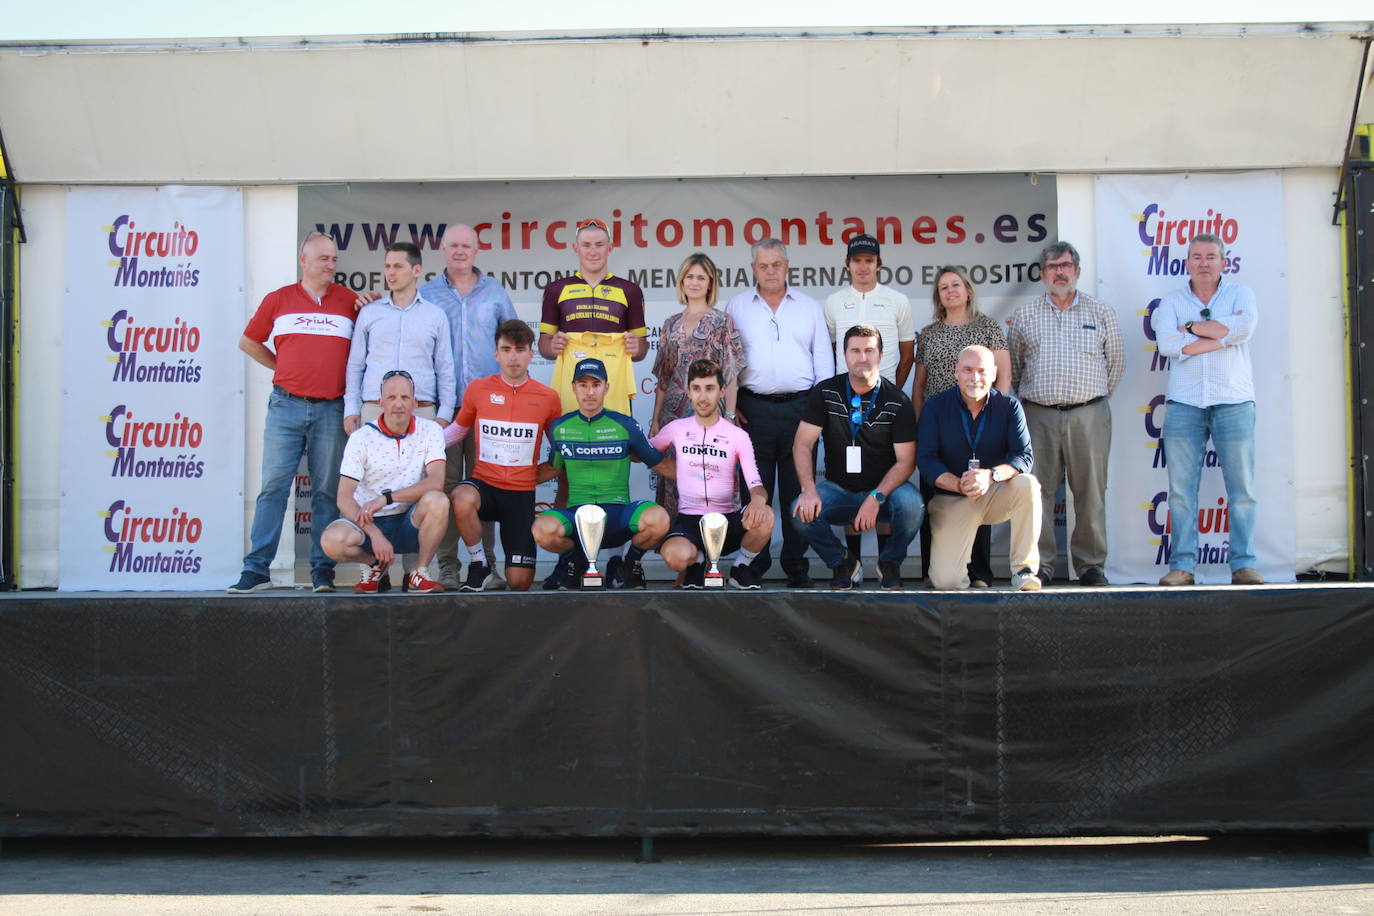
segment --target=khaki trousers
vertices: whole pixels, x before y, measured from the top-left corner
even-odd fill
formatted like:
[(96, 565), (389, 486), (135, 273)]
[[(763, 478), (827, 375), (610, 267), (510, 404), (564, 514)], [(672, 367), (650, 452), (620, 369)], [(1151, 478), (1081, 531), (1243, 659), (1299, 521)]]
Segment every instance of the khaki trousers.
[(1074, 524), (1068, 543), (1071, 571), (1080, 574), (1088, 568), (1102, 569), (1106, 564), (1108, 547), (1105, 494), (1108, 480), (1108, 463), (1112, 431), (1111, 413), (1107, 400), (1065, 411), (1022, 402), (1034, 453), (1035, 473), (1042, 487), (1042, 529), (1039, 543), (1043, 572), (1054, 574), (1058, 552), (1053, 515), (1056, 496), (1061, 480), (1065, 479), (1074, 504)]
[(1011, 520), (1009, 559), (1013, 574), (1024, 568), (1037, 572), (1039, 563), (1038, 541), (1041, 523), (1041, 505), (1039, 484), (1033, 475), (1020, 474), (1008, 480), (993, 483), (987, 493), (977, 500), (944, 491), (938, 492), (927, 504), (932, 527), (932, 554), (928, 567), (931, 584), (935, 589), (952, 589), (968, 587), (967, 566), (978, 526)]

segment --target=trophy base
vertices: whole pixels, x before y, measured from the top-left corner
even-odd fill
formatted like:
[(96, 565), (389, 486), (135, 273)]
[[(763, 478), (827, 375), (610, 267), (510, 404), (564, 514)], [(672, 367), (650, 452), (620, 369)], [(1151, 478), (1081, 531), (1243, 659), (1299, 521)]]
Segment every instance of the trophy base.
[(724, 588), (724, 577), (720, 572), (706, 574), (703, 579), (703, 587), (708, 589), (713, 588)]
[(600, 589), (604, 587), (603, 577), (600, 573), (586, 574), (581, 577), (581, 589)]

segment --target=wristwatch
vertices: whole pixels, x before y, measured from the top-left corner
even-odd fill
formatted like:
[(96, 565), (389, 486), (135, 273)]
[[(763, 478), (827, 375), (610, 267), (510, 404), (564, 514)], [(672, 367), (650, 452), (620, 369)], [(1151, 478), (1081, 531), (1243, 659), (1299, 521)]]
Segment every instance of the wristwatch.
[(1187, 333), (1192, 333), (1192, 329), (1195, 322), (1193, 321), (1189, 321), (1185, 323), (1184, 328)]
[(881, 490), (875, 489), (868, 494), (873, 497), (876, 503), (881, 506), (886, 502), (887, 496)]
[(990, 480), (993, 482), (1000, 482), (1000, 479), (998, 475), (998, 470), (996, 466), (990, 469)]
[(392, 493), (391, 489), (384, 489), (381, 491), (381, 495), (387, 505), (391, 504), (393, 502)]
[(737, 418), (735, 413), (726, 412), (722, 415), (728, 420), (733, 421)]

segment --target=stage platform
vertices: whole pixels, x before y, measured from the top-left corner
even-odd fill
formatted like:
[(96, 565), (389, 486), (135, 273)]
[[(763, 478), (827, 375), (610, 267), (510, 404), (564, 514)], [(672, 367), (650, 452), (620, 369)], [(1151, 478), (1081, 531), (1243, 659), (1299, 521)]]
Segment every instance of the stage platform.
[(903, 591), (556, 592), (360, 596), (277, 589), (252, 595), (19, 593), (0, 596), (0, 837), (52, 835), (206, 836), (333, 835), (653, 836), (730, 834), (948, 836), (1358, 829), (1374, 828), (1374, 586), (1343, 583), (1178, 589), (1057, 587), (1040, 593)]

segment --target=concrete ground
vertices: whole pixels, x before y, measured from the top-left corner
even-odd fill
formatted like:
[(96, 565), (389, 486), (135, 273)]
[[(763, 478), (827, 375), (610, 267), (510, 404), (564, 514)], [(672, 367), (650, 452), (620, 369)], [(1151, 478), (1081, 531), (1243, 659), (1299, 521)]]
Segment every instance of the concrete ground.
[(659, 862), (637, 863), (641, 845), (635, 840), (552, 840), (544, 841), (371, 839), (5, 840), (0, 858), (0, 915), (64, 914), (397, 914), (654, 914), (658, 916), (801, 913), (811, 916), (926, 912), (948, 916), (1001, 913), (1050, 914), (1166, 913), (1171, 914), (1374, 914), (1374, 863), (1365, 833), (1316, 835), (932, 841), (809, 839), (665, 839), (653, 846)]

